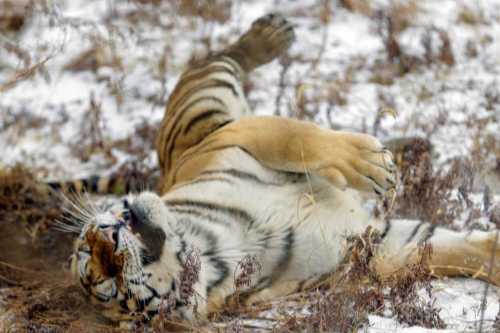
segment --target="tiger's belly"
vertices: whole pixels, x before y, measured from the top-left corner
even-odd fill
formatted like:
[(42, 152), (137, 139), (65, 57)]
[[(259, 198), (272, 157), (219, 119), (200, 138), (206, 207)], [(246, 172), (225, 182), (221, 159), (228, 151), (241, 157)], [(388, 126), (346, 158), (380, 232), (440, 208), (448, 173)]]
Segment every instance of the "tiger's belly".
[(359, 203), (359, 193), (350, 189), (343, 191), (312, 175), (278, 172), (267, 168), (242, 151), (235, 149), (228, 152), (214, 164), (206, 167), (197, 177), (177, 186), (163, 198), (170, 212), (176, 216), (177, 226), (183, 234), (187, 224), (195, 225), (199, 233), (198, 237), (190, 236), (189, 242), (200, 248), (202, 256), (202, 271), (204, 263), (212, 269), (210, 259), (203, 260), (203, 253), (217, 256), (217, 266), (226, 273), (207, 284), (207, 297), (219, 293), (218, 298), (234, 292), (234, 279), (238, 264), (246, 254), (256, 255), (262, 269), (259, 276), (253, 279), (250, 289), (261, 289), (276, 282), (304, 280), (330, 273), (341, 262), (346, 237), (356, 233), (361, 233), (370, 225), (381, 228), (378, 222), (370, 219)]

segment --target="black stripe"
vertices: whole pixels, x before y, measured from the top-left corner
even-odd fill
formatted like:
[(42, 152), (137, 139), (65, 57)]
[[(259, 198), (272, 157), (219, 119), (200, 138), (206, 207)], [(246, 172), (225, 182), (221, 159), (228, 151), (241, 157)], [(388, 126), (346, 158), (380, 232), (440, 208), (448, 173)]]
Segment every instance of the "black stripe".
[(160, 298), (161, 297), (157, 291), (153, 288), (147, 284), (143, 284), (143, 286), (147, 288), (152, 294), (151, 296), (145, 299), (136, 299), (136, 307), (135, 312), (143, 312), (145, 309), (150, 303), (150, 302), (156, 298)]
[(292, 249), (294, 242), (294, 235), (291, 227), (287, 230), (287, 234), (285, 240), (285, 244), (282, 250), (281, 255), (274, 269), (274, 273), (271, 279), (270, 283), (272, 283), (279, 280), (279, 279), (286, 270), (290, 263), (292, 256)]
[(76, 187), (74, 182), (72, 180), (70, 183), (69, 181), (69, 185), (68, 192), (71, 193), (76, 193)]
[(125, 182), (125, 193), (123, 194), (129, 194), (130, 192), (131, 187), (130, 184), (130, 179), (131, 179), (130, 175), (127, 175)]
[(225, 225), (227, 226), (227, 224), (211, 216), (206, 215), (199, 211), (194, 210), (198, 208), (194, 207), (192, 209), (172, 208), (170, 206), (169, 211), (172, 213), (182, 214), (191, 216), (203, 219), (213, 223)]
[(90, 284), (84, 283), (83, 279), (82, 278), (81, 276), (80, 279), (79, 279), (82, 286), (83, 286), (88, 292), (91, 286)]
[[(175, 123), (186, 112), (193, 106), (200, 102), (205, 100), (209, 100), (213, 101), (217, 103), (223, 107), (226, 107), (226, 104), (220, 99), (216, 97), (210, 96), (205, 96), (197, 99), (190, 103), (190, 104), (179, 110), (174, 110), (172, 115), (169, 115), (168, 112), (171, 109), (167, 109), (167, 114), (160, 125), (159, 130), (161, 131), (159, 139), (157, 141), (166, 145), (169, 141), (170, 136), (173, 131), (173, 127), (171, 130), (167, 131), (167, 129), (172, 121)], [(177, 117), (176, 112), (182, 112)]]
[[(172, 117), (167, 121), (167, 125), (169, 123), (171, 118), (173, 120), (173, 116), (176, 115), (178, 109), (182, 110), (182, 113), (185, 113), (191, 106), (182, 107), (182, 104), (186, 102), (190, 98), (201, 91), (214, 88), (216, 89), (223, 88), (231, 90), (234, 96), (239, 97), (238, 93), (234, 87), (234, 84), (224, 80), (220, 79), (209, 79), (209, 81), (196, 86), (185, 92), (181, 91), (177, 93), (181, 93), (184, 95), (179, 102), (172, 106), (168, 105), (169, 109), (175, 113), (170, 116)], [(175, 119), (179, 119), (183, 114), (179, 114)], [(226, 106), (226, 105), (222, 100), (222, 105)], [(214, 98), (213, 96), (207, 96), (209, 99), (210, 97)], [(177, 92), (175, 90), (174, 94)]]
[(220, 173), (232, 176), (233, 177), (244, 180), (247, 180), (264, 185), (281, 186), (283, 184), (279, 184), (270, 182), (265, 182), (259, 178), (259, 177), (254, 174), (242, 171), (237, 169), (231, 168), (232, 169), (214, 170), (209, 170), (199, 173), (199, 175), (208, 175)]
[(408, 243), (412, 241), (413, 239), (417, 234), (421, 226), (425, 224), (424, 223), (422, 220), (414, 229), (411, 234), (409, 238), (407, 239), (406, 243)]
[[(181, 118), (193, 107), (197, 104), (201, 102), (210, 100), (216, 102), (222, 106), (222, 107), (226, 107), (226, 104), (220, 99), (216, 97), (210, 96), (206, 96), (204, 97), (200, 97), (181, 109), (180, 113), (176, 116), (175, 114), (170, 116), (165, 124), (161, 126), (163, 143), (168, 150), (168, 152), (171, 152), (178, 136), (181, 130), (177, 127), (181, 126)], [(168, 157), (169, 159), (167, 163), (169, 169), (171, 165), (170, 156), (171, 153), (164, 157)], [(167, 131), (168, 127), (171, 122), (173, 122), (173, 126)], [(171, 144), (172, 140), (172, 134), (174, 133), (174, 129), (176, 134), (174, 135), (173, 144)], [(163, 136), (168, 133), (167, 137), (163, 139)]]
[(215, 124), (211, 129), (205, 132), (206, 137), (207, 136), (211, 134), (221, 128), (233, 122), (233, 119), (219, 123)]
[(177, 260), (178, 258), (179, 263), (183, 263), (182, 262), (181, 254), (185, 252), (186, 250), (187, 245), (185, 241), (181, 239), (181, 249), (176, 254)]
[(97, 286), (105, 282), (106, 280), (107, 279), (102, 279), (102, 280), (95, 283), (94, 282), (94, 286)]
[(227, 113), (221, 110), (217, 109), (209, 109), (211, 110), (206, 110), (202, 113), (191, 119), (184, 129), (184, 133), (182, 134), (187, 134), (191, 129), (193, 127), (200, 122), (207, 120), (211, 118), (216, 115), (227, 115)]
[[(172, 155), (176, 145), (178, 136), (179, 136), (181, 132), (181, 128), (178, 128), (176, 131), (172, 140), (172, 142), (170, 145), (170, 141), (167, 141), (167, 147), (169, 147), (168, 150), (166, 157), (167, 161), (167, 165), (168, 169), (170, 169), (172, 162)], [(169, 135), (170, 137), (170, 132)], [(187, 146), (186, 149), (188, 148)]]
[(187, 199), (186, 200), (178, 199), (168, 200), (166, 202), (167, 207), (169, 206), (173, 207), (178, 206), (189, 206), (206, 209), (217, 211), (243, 221), (252, 225), (254, 220), (250, 214), (243, 210), (237, 208), (226, 206), (221, 205), (214, 203), (209, 202), (195, 201)]
[(94, 294), (92, 291), (91, 293), (94, 298), (98, 301), (102, 303), (106, 303), (117, 298), (118, 294), (118, 288), (115, 288), (114, 294), (110, 296), (104, 295), (100, 293)]
[(173, 183), (174, 185), (176, 181), (176, 177), (177, 173), (182, 165), (192, 158), (197, 157), (204, 154), (210, 153), (216, 151), (228, 149), (233, 148), (238, 148), (254, 159), (257, 160), (247, 149), (241, 146), (237, 145), (222, 145), (224, 146), (220, 146), (204, 151), (203, 151), (198, 154), (190, 154), (187, 156), (183, 157), (183, 158), (176, 167), (172, 179), (173, 177)]
[(223, 182), (233, 184), (233, 183), (231, 180), (223, 178), (200, 178), (202, 179), (197, 179), (183, 183), (178, 186), (176, 186), (176, 189), (182, 188), (183, 187), (195, 185), (200, 183), (213, 182)]
[[(132, 279), (130, 280), (126, 280), (126, 282), (131, 284), (138, 285), (143, 285), (144, 283), (143, 281), (136, 279)], [(153, 274), (149, 273), (145, 274), (147, 275), (140, 277), (143, 278), (149, 279), (152, 275)]]
[(155, 316), (159, 314), (159, 310), (149, 310), (148, 312), (147, 310), (147, 315), (149, 318), (149, 320), (153, 319)]
[(392, 226), (392, 224), (390, 220), (389, 219), (386, 223), (386, 225), (384, 230), (381, 235), (381, 239), (384, 239), (388, 234)]
[(129, 311), (129, 308), (127, 304), (126, 300), (121, 300), (120, 303), (121, 308), (127, 311)]
[(152, 300), (156, 298), (156, 297), (154, 294), (149, 297), (145, 299), (136, 299), (136, 305), (135, 312), (143, 312)]
[(50, 182), (46, 184), (51, 188), (55, 190), (60, 190), (62, 188), (62, 184), (59, 182)]
[(99, 176), (94, 176), (96, 175), (92, 176), (91, 175), (90, 181), (91, 187), (91, 191), (92, 193), (96, 193), (98, 192), (98, 188)]
[(232, 70), (222, 65), (213, 65), (214, 63), (212, 62), (202, 67), (195, 68), (185, 73), (178, 82), (177, 86), (181, 87), (185, 84), (190, 81), (194, 81), (201, 80), (206, 76), (214, 74), (223, 73), (228, 74), (233, 77), (237, 81), (239, 81), (239, 78), (236, 73)]
[[(169, 117), (164, 119), (160, 128), (165, 129), (169, 126), (170, 123), (177, 123), (180, 118), (195, 104), (201, 100), (206, 99), (210, 99), (216, 101), (225, 108), (226, 104), (222, 100), (212, 96), (203, 97), (191, 103), (187, 106), (183, 106), (184, 103), (195, 94), (203, 90), (213, 88), (219, 88), (224, 87), (232, 90), (233, 94), (238, 98), (238, 94), (235, 89), (233, 84), (224, 80), (218, 79), (207, 79), (208, 81), (195, 86), (186, 92), (183, 92), (183, 80), (181, 79), (170, 98), (173, 101), (178, 94), (184, 95), (174, 105), (167, 104), (167, 114)], [(165, 141), (164, 138), (165, 133), (163, 132), (161, 137), (161, 141)], [(170, 129), (169, 134), (173, 131)], [(167, 143), (169, 140), (166, 140)]]
[(435, 230), (438, 227), (435, 225), (431, 225), (428, 229), (427, 234), (425, 238), (425, 240), (429, 240), (432, 236), (433, 237)]
[(211, 251), (217, 246), (217, 240), (215, 235), (211, 231), (207, 229), (202, 225), (192, 220), (186, 219), (182, 219), (178, 221), (178, 224), (185, 228), (182, 232), (180, 229), (178, 233), (180, 237), (185, 237), (186, 234), (200, 238), (201, 238), (208, 242), (211, 249), (201, 254), (203, 255)]
[[(192, 76), (201, 74), (204, 71), (210, 70), (210, 74), (205, 72), (205, 76), (213, 73), (226, 72), (231, 75), (238, 79), (236, 72), (236, 70), (232, 64), (228, 61), (224, 59), (218, 58), (213, 58), (215, 59), (210, 59), (205, 63), (197, 67), (190, 69), (182, 75), (179, 82), (183, 82), (185, 80), (192, 80)], [(230, 69), (226, 67), (221, 64), (217, 64), (217, 62), (222, 62), (226, 65), (228, 65), (232, 68)]]
[[(162, 128), (166, 128), (172, 122), (176, 123), (179, 119), (183, 117), (184, 114), (197, 104), (203, 101), (212, 101), (216, 103), (225, 108), (228, 106), (224, 103), (224, 101), (219, 98), (212, 96), (204, 96), (196, 99), (187, 105), (182, 108), (178, 110), (173, 110), (174, 114), (170, 115), (165, 124), (166, 125), (162, 125)], [(177, 115), (175, 114), (179, 112), (181, 112)]]
[(215, 280), (209, 281), (206, 288), (207, 294), (208, 296), (211, 291), (212, 290), (221, 284), (222, 284), (229, 274), (229, 269), (226, 263), (215, 255), (210, 257), (210, 261), (209, 264), (211, 264), (214, 268), (214, 269), (218, 274), (217, 278)]
[[(221, 55), (220, 57), (216, 58), (216, 61), (220, 61), (225, 62), (225, 64), (230, 66), (235, 73), (239, 73), (240, 69), (239, 69), (235, 67), (235, 62), (239, 67), (239, 64), (237, 64), (237, 61), (233, 59), (228, 55)], [(239, 82), (240, 81), (240, 77), (239, 74), (236, 74), (236, 78)]]

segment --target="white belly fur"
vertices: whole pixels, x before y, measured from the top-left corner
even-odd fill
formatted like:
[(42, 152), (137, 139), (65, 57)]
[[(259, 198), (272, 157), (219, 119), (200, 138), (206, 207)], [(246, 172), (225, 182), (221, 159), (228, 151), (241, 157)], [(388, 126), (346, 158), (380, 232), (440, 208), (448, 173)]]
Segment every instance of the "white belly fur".
[[(292, 259), (280, 276), (280, 280), (305, 280), (312, 277), (327, 274), (337, 267), (342, 257), (346, 237), (353, 234), (361, 234), (370, 224), (380, 230), (383, 223), (371, 219), (360, 203), (358, 192), (348, 189), (343, 191), (331, 185), (324, 180), (313, 175), (309, 175), (309, 181), (305, 179), (295, 182), (290, 181), (290, 176), (266, 168), (247, 154), (237, 149), (232, 149), (221, 153), (215, 164), (208, 166), (207, 170), (235, 169), (257, 175), (262, 182), (281, 185), (266, 185), (245, 180), (230, 178), (231, 182), (210, 182), (181, 187), (165, 195), (164, 200), (186, 199), (204, 202), (208, 201), (226, 206), (237, 207), (250, 213), (255, 221), (253, 225), (256, 229), (265, 230), (284, 231), (291, 227), (295, 235), (292, 248)], [(265, 251), (258, 245), (252, 232), (246, 232), (243, 225), (236, 222), (229, 228), (213, 226), (214, 232), (223, 239), (227, 255), (233, 257), (235, 266), (243, 253), (256, 254), (263, 267), (263, 273), (266, 274), (267, 263), (275, 259), (273, 251)], [(309, 195), (311, 188), (314, 195)]]

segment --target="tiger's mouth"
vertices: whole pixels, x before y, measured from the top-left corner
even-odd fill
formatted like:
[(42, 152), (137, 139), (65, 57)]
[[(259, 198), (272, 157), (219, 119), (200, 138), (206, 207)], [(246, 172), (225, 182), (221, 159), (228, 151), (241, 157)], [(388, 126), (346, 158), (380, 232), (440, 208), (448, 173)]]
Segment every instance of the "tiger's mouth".
[[(119, 214), (113, 216), (115, 223), (100, 225), (99, 229), (109, 245), (113, 245), (116, 253), (120, 248), (131, 250), (134, 252), (140, 252), (142, 263), (147, 264), (155, 261), (159, 259), (163, 250), (163, 246), (166, 239), (166, 234), (157, 221), (152, 221), (150, 215), (147, 211), (147, 207), (138, 207), (131, 204), (128, 209)], [(134, 245), (130, 240), (130, 236), (138, 240), (142, 244), (142, 248), (135, 250), (127, 248)]]
[(139, 232), (137, 225), (133, 224), (131, 219), (125, 220), (121, 214), (116, 216), (115, 214), (114, 219), (119, 223), (111, 225), (102, 225), (98, 227), (101, 231), (107, 238), (109, 242), (117, 247), (119, 242), (119, 236), (120, 230), (124, 228), (133, 235), (137, 238), (145, 245), (143, 240), (141, 239), (141, 235)]

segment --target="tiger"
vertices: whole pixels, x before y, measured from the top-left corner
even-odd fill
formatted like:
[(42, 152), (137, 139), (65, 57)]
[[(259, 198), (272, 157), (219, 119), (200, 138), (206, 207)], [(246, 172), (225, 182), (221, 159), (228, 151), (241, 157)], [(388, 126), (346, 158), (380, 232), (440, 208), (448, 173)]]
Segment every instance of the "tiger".
[[(487, 269), (495, 241), (495, 231), (457, 232), (435, 226), (426, 221), (374, 218), (362, 205), (364, 195), (381, 196), (395, 185), (396, 167), (392, 154), (378, 139), (367, 134), (329, 130), (310, 122), (275, 116), (252, 116), (244, 91), (242, 82), (251, 71), (287, 53), (295, 38), (294, 26), (280, 14), (268, 14), (255, 21), (249, 30), (234, 43), (183, 74), (168, 101), (164, 118), (157, 130), (155, 143), (161, 175), (157, 192), (145, 191), (114, 198), (105, 208), (81, 209), (81, 215), (72, 222), (82, 228), (68, 263), (72, 275), (82, 291), (105, 316), (123, 327), (130, 327), (139, 319), (151, 325), (158, 324), (165, 309), (171, 314), (170, 321), (193, 325), (209, 318), (231, 303), (235, 293), (235, 277), (242, 272), (241, 261), (250, 255), (257, 259), (261, 271), (238, 291), (242, 297), (241, 306), (248, 306), (282, 297), (335, 272), (339, 267), (349, 249), (345, 241), (349, 236), (361, 234), (368, 228), (379, 233), (381, 242), (375, 246), (370, 264), (381, 278), (388, 279), (409, 264), (419, 261), (417, 243), (425, 238), (435, 247), (430, 263), (434, 276), (466, 275), (488, 279)], [(192, 293), (185, 298), (179, 277), (194, 250), (199, 260), (200, 268)], [(496, 261), (490, 278), (496, 283), (500, 282)], [(197, 302), (196, 312), (188, 305)]]

